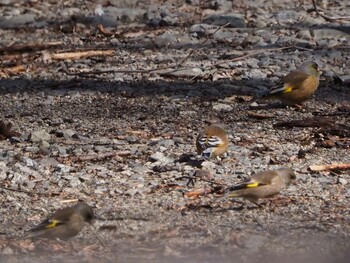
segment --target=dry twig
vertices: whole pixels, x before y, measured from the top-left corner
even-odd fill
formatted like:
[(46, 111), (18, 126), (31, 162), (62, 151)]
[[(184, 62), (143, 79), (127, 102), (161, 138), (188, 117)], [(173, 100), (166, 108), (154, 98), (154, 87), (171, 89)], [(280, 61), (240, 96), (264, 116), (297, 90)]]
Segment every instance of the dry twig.
[(309, 169), (312, 171), (319, 171), (336, 170), (343, 170), (350, 169), (350, 163), (339, 163), (337, 164), (316, 165), (313, 165), (309, 166)]
[(74, 59), (78, 59), (84, 57), (88, 57), (106, 55), (104, 56), (113, 55), (115, 52), (115, 50), (91, 50), (87, 51), (83, 51), (71, 52), (58, 53), (54, 54), (50, 54), (50, 58), (53, 59), (57, 60)]

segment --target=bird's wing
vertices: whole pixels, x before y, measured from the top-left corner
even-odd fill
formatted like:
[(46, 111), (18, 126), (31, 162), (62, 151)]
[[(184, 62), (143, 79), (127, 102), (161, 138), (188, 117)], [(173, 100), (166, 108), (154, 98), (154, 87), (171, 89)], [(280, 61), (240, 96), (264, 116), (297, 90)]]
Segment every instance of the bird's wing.
[(228, 190), (229, 191), (233, 191), (245, 189), (250, 188), (254, 188), (264, 186), (268, 184), (261, 182), (259, 182), (254, 180), (250, 180), (248, 181), (231, 186)]
[(298, 71), (292, 71), (287, 75), (283, 78), (283, 82), (282, 82), (268, 90), (265, 94), (262, 95), (262, 98), (265, 97), (278, 95), (286, 93), (299, 89), (302, 85), (297, 85), (294, 83), (302, 83), (311, 76), (305, 73)]
[(66, 222), (61, 221), (51, 218), (45, 220), (35, 227), (29, 230), (31, 232), (35, 232), (43, 230), (50, 228), (53, 228), (58, 226), (61, 225), (65, 224)]
[(56, 227), (65, 224), (69, 221), (71, 217), (74, 213), (75, 212), (73, 208), (69, 207), (70, 208), (65, 208), (61, 210), (56, 211), (54, 214), (47, 219), (43, 221), (38, 225), (29, 231), (33, 232)]
[(198, 142), (201, 146), (202, 148), (217, 147), (218, 147), (224, 144), (223, 140), (220, 137), (216, 136), (205, 136), (205, 135), (200, 138), (199, 138)]

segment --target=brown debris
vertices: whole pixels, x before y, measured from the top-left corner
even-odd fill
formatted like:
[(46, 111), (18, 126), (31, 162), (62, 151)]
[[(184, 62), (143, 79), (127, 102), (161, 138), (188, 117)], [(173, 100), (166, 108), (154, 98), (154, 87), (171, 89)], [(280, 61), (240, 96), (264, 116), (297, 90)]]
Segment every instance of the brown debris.
[(257, 113), (252, 111), (248, 111), (247, 113), (250, 118), (261, 119), (267, 119), (274, 118), (274, 115), (270, 114)]
[(11, 76), (11, 75), (15, 75), (25, 71), (26, 69), (25, 65), (15, 65), (17, 66), (7, 67), (9, 68), (4, 68), (0, 70), (0, 78), (7, 78)]
[(0, 123), (0, 140), (4, 140), (9, 138), (14, 137), (20, 136), (20, 133), (17, 132), (12, 130), (12, 123), (8, 122), (9, 123), (5, 123), (5, 122), (1, 120)]
[(102, 24), (99, 24), (97, 27), (98, 31), (105, 36), (110, 37), (114, 35), (114, 33), (108, 31), (104, 28)]
[(209, 194), (212, 193), (213, 189), (211, 188), (204, 188), (202, 189), (197, 189), (193, 191), (190, 191), (184, 194), (184, 196), (188, 198), (195, 199), (199, 198), (200, 196), (204, 196)]

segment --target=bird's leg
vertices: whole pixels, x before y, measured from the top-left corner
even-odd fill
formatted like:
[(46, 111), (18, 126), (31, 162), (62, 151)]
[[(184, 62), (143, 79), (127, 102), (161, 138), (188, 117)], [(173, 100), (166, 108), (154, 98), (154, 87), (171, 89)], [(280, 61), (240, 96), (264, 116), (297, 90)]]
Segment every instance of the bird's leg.
[(296, 110), (298, 110), (298, 111), (303, 109), (303, 105), (301, 104), (295, 104), (292, 106), (290, 106)]

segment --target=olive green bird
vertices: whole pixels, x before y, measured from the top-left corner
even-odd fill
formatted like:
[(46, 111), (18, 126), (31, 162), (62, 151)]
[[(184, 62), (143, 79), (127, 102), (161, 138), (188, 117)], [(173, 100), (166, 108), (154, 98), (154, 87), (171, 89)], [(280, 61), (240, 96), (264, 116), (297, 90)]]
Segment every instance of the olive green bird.
[(303, 63), (297, 70), (292, 71), (284, 77), (279, 85), (273, 87), (255, 101), (258, 101), (268, 99), (276, 99), (280, 100), (283, 104), (289, 106), (298, 105), (312, 97), (319, 85), (319, 80), (321, 72), (319, 71), (317, 63), (308, 61)]
[(91, 224), (94, 218), (94, 214), (92, 208), (84, 202), (79, 202), (78, 204), (58, 210), (48, 218), (35, 227), (29, 231), (30, 233), (25, 237), (40, 238), (44, 238), (66, 240), (77, 235), (83, 228), (86, 222)]
[(208, 158), (213, 158), (224, 154), (228, 151), (229, 141), (228, 136), (222, 125), (217, 124), (215, 125), (211, 125), (207, 127), (202, 131), (198, 135), (196, 139), (196, 146), (198, 155)]
[(296, 177), (295, 173), (291, 169), (287, 168), (282, 168), (275, 170), (271, 170), (260, 172), (252, 176), (250, 179), (236, 185), (232, 186), (226, 190), (226, 197), (233, 198), (243, 198), (257, 205), (259, 200), (259, 199), (268, 198), (273, 196), (279, 193), (289, 185)]

